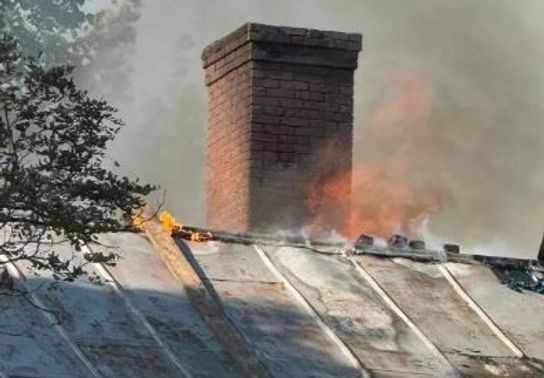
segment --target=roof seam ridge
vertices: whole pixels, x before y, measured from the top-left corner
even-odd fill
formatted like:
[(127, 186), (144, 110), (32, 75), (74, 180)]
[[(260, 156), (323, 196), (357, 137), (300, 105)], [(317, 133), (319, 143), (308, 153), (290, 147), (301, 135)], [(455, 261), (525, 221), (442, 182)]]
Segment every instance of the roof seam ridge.
[[(53, 327), (61, 337), (61, 338), (65, 340), (68, 346), (95, 378), (103, 378), (103, 376), (94, 365), (91, 361), (71, 338), (55, 316), (45, 310), (40, 311), (46, 319), (50, 322)], [(24, 288), (28, 291), (28, 295), (37, 306), (43, 309), (47, 308), (37, 294), (29, 290), (26, 282), (26, 278), (17, 265), (3, 254), (0, 254), (0, 262), (5, 264), (10, 274), (18, 280)]]
[(352, 264), (356, 270), (362, 277), (378, 295), (395, 314), (400, 317), (430, 351), (436, 357), (443, 363), (451, 369), (450, 375), (457, 376), (457, 370), (448, 358), (442, 352), (425, 334), (410, 318), (380, 285), (368, 271), (357, 261), (352, 256), (347, 256), (347, 258)]
[(521, 358), (525, 357), (524, 353), (500, 328), (492, 319), (474, 300), (462, 287), (445, 264), (439, 264), (438, 268), (442, 274), (453, 288), (457, 294), (461, 297), (478, 316), (488, 326), (498, 339), (502, 342), (513, 352), (515, 356)]
[[(246, 344), (249, 349), (254, 355), (256, 359), (268, 373), (268, 367), (263, 358), (263, 353), (257, 348), (255, 344), (238, 325), (234, 318), (231, 317), (228, 310), (220, 296), (216, 291), (213, 285), (212, 280), (201, 275), (196, 268), (196, 266), (200, 267), (199, 263), (194, 259), (187, 257), (188, 262), (193, 268), (196, 274), (201, 281), (204, 288), (210, 297), (210, 298), (217, 306), (224, 316), (226, 321), (229, 322), (232, 327)], [(180, 252), (184, 255), (184, 251)], [(192, 255), (192, 250), (189, 249)]]
[[(163, 351), (168, 359), (171, 361), (186, 378), (191, 378), (194, 376), (183, 365), (177, 358), (174, 353), (149, 322), (143, 313), (133, 304), (124, 291), (123, 287), (107, 269), (102, 263), (93, 263), (93, 265), (98, 271), (101, 276), (108, 281), (110, 285), (121, 298), (131, 313), (136, 317)], [(91, 250), (85, 244), (82, 249), (86, 249), (90, 254)]]
[(316, 310), (303, 295), (291, 282), (283, 273), (281, 273), (264, 249), (257, 245), (253, 245), (255, 250), (265, 265), (286, 287), (291, 294), (318, 324), (319, 326), (332, 341), (338, 346), (341, 351), (360, 372), (363, 378), (371, 378), (368, 369), (364, 367), (362, 362), (348, 346), (334, 331), (323, 319)]
[(255, 348), (228, 315), (222, 303), (213, 290), (209, 281), (203, 280), (197, 271), (198, 265), (191, 257), (192, 252), (189, 246), (181, 239), (179, 244), (172, 235), (166, 232), (161, 225), (154, 221), (147, 223), (144, 227), (146, 237), (153, 246), (157, 255), (186, 291), (190, 302), (210, 329), (217, 340), (226, 351), (237, 353), (231, 357), (246, 375), (257, 377), (271, 377), (270, 373)]

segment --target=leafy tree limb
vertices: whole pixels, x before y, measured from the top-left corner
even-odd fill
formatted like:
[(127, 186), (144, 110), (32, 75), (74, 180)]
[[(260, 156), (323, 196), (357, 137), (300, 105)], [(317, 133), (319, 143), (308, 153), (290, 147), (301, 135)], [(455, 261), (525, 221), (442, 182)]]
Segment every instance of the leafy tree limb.
[(55, 250), (59, 243), (69, 243), (77, 254), (83, 245), (97, 242), (97, 234), (101, 233), (133, 230), (130, 219), (143, 208), (145, 196), (156, 188), (151, 185), (141, 183), (136, 179), (120, 176), (103, 167), (107, 146), (116, 136), (123, 124), (115, 115), (116, 109), (103, 100), (91, 98), (74, 83), (71, 66), (55, 66), (47, 68), (33, 60), (22, 56), (17, 41), (12, 37), (4, 35), (0, 40), (0, 252), (11, 261), (28, 260), (35, 268), (51, 270), (56, 277), (70, 280), (83, 273), (85, 264), (91, 262), (109, 263), (115, 260), (115, 254), (104, 255), (100, 252), (78, 256), (84, 263), (75, 263), (79, 259), (61, 257)]

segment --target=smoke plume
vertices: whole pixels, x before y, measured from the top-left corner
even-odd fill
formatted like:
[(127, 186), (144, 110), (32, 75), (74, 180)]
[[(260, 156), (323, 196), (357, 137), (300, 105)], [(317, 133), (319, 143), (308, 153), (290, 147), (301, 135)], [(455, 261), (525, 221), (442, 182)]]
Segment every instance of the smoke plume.
[(456, 0), (348, 0), (342, 1), (308, 0), (291, 1), (235, 0), (227, 2), (218, 0), (156, 1), (143, 2), (131, 63), (131, 100), (119, 100), (117, 104), (129, 125), (114, 146), (113, 155), (122, 162), (128, 172), (159, 183), (166, 189), (166, 206), (185, 223), (204, 224), (204, 147), (206, 119), (206, 102), (200, 58), (202, 48), (248, 21), (364, 33), (364, 46), (355, 80), (355, 94), (353, 216), (348, 225), (350, 235), (360, 232), (384, 234), (394, 231), (431, 235), (436, 240), (458, 242), (469, 252), (526, 257), (535, 257), (544, 228), (544, 159), (540, 156), (544, 145), (544, 71), (540, 68), (544, 62), (541, 19), (544, 3), (537, 0)]

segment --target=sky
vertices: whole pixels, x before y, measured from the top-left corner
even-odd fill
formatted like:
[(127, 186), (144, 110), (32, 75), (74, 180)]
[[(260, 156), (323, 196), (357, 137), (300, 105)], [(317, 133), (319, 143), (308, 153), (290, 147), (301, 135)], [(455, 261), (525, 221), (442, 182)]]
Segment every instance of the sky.
[[(253, 22), (362, 33), (364, 44), (355, 78), (354, 165), (362, 170), (378, 165), (387, 176), (385, 193), (402, 193), (401, 200), (420, 206), (416, 212), (421, 235), (436, 242), (456, 242), (469, 252), (534, 258), (544, 231), (544, 160), (541, 155), (544, 144), (544, 69), (544, 48), (541, 16), (544, 12), (544, 2), (537, 0), (335, 0), (228, 0), (144, 0), (134, 48), (129, 60), (131, 87), (130, 100), (114, 101), (128, 125), (112, 147), (112, 153), (123, 165), (126, 172), (160, 184), (166, 193), (166, 205), (184, 224), (205, 225), (204, 170), (206, 118), (206, 96), (200, 54), (205, 46), (247, 22)], [(360, 199), (371, 192), (363, 181), (354, 183), (354, 195)], [(100, 7), (105, 1), (97, 0), (95, 6)]]

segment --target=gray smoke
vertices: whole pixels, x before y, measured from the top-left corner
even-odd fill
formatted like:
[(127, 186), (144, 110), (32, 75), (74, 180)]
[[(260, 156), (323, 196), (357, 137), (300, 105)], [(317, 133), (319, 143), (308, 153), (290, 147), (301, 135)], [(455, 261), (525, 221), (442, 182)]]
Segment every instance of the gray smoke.
[[(540, 68), (544, 63), (543, 29), (540, 16), (544, 11), (544, 2), (537, 0), (410, 0), (296, 0), (232, 0), (228, 1), (208, 0), (148, 0), (144, 2), (131, 64), (132, 101), (117, 102), (128, 125), (113, 148), (113, 153), (127, 172), (161, 184), (167, 193), (166, 205), (183, 223), (204, 224), (204, 156), (206, 116), (206, 99), (199, 53), (210, 42), (223, 36), (247, 21), (364, 33), (364, 46), (355, 80), (355, 165), (388, 156), (404, 146), (417, 155), (406, 164), (409, 174), (430, 187), (446, 188), (448, 195), (438, 211), (429, 215), (427, 232), (437, 239), (458, 242), (471, 251), (534, 258), (544, 229), (544, 160), (541, 153), (544, 146), (544, 71)], [(402, 109), (399, 117), (377, 138), (369, 124), (394, 100), (407, 77), (424, 77), (429, 88), (425, 116), (408, 126), (402, 122)], [(417, 188), (424, 195), (426, 185)]]

